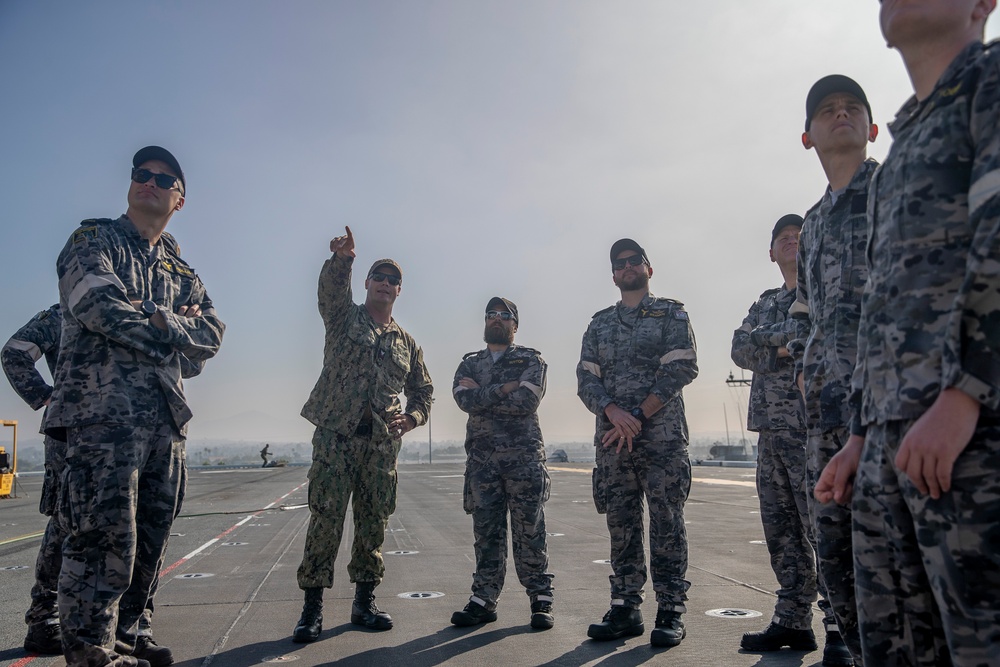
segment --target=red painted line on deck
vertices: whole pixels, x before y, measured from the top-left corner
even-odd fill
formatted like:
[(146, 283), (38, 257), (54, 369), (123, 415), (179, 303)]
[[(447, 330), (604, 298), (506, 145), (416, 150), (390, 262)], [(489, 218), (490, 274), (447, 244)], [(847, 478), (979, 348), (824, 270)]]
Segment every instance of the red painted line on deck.
[[(161, 569), (159, 576), (161, 578), (176, 568), (189, 560), (187, 557), (183, 557), (169, 566)], [(219, 541), (224, 537), (236, 529), (244, 519), (243, 519), (215, 537), (212, 541)], [(274, 502), (276, 503), (286, 498), (308, 484), (308, 482), (304, 482), (287, 493), (281, 496)], [(260, 512), (248, 516), (258, 516), (262, 513)]]
[(37, 659), (40, 656), (28, 656), (12, 664), (11, 667), (22, 667)]

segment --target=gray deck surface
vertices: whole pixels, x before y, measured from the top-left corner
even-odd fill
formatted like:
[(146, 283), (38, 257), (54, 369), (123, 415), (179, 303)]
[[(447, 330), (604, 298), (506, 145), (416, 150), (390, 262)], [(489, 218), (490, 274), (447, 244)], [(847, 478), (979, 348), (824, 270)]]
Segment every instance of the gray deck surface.
[[(462, 464), (400, 465), (398, 503), (385, 540), (386, 579), (376, 591), (380, 607), (394, 616), (395, 629), (377, 634), (348, 623), (353, 592), (346, 570), (353, 532), (348, 528), (337, 559), (337, 580), (326, 596), (324, 631), (316, 644), (294, 645), (289, 638), (302, 606), (294, 575), (302, 554), (308, 509), (276, 510), (306, 503), (306, 469), (192, 469), (182, 518), (175, 522), (157, 600), (154, 628), (158, 643), (172, 648), (178, 666), (243, 666), (292, 662), (302, 667), (318, 665), (663, 665), (723, 667), (820, 665), (821, 652), (741, 653), (738, 647), (742, 632), (762, 629), (770, 620), (776, 586), (763, 542), (752, 468), (695, 467), (693, 488), (686, 508), (690, 545), (688, 636), (680, 646), (665, 651), (648, 645), (656, 607), (649, 583), (643, 612), (648, 632), (642, 636), (598, 644), (586, 638), (587, 625), (600, 620), (609, 604), (608, 530), (591, 502), (590, 464), (551, 464), (552, 496), (546, 508), (551, 571), (556, 575), (556, 628), (541, 633), (528, 628), (528, 601), (518, 583), (511, 562), (497, 622), (467, 629), (450, 626), (450, 615), (466, 604), (474, 565), (471, 520), (461, 509)], [(16, 499), (0, 500), (0, 666), (65, 666), (63, 658), (27, 656), (21, 646), (39, 536), (14, 540), (41, 532), (46, 519), (36, 512), (41, 477), (21, 476)], [(711, 616), (705, 612), (724, 609), (754, 610), (762, 616)], [(438, 597), (402, 598), (405, 593), (432, 593)], [(822, 646), (819, 615), (813, 622)]]

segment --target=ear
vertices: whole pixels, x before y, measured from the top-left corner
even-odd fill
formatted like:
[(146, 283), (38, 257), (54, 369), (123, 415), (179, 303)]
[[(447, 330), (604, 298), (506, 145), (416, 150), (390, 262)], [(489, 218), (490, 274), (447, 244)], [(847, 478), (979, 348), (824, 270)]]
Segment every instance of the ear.
[(808, 150), (814, 147), (809, 136), (808, 132), (803, 132), (801, 139), (803, 147)]
[(770, 261), (772, 262), (776, 262), (773, 251), (773, 246), (770, 250), (769, 248), (769, 253)]
[(650, 266), (648, 266), (648, 277), (652, 277), (653, 273), (653, 268)]
[(185, 200), (183, 196), (178, 200), (178, 204), (174, 207), (174, 211), (180, 211), (183, 207)]
[(985, 22), (989, 15), (993, 12), (996, 7), (996, 0), (979, 0), (976, 5), (973, 12), (972, 17), (974, 21), (980, 21)]
[(370, 279), (366, 278), (364, 283), (364, 287), (366, 291), (369, 289)]
[(615, 286), (618, 286), (617, 278), (615, 276), (613, 270), (612, 272), (612, 276), (613, 282)]
[(872, 122), (870, 129), (868, 139), (869, 142), (874, 142), (878, 135), (878, 126)]

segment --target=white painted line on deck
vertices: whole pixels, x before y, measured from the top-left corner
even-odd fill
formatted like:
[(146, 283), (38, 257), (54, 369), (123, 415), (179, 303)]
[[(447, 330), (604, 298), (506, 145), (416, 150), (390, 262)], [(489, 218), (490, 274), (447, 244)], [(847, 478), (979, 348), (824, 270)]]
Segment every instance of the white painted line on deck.
[[(740, 486), (756, 488), (756, 483), (742, 480), (733, 480), (709, 478), (692, 478), (692, 482), (696, 482), (708, 484)], [(571, 472), (591, 474), (593, 468), (569, 468), (553, 466), (546, 466), (549, 471)]]

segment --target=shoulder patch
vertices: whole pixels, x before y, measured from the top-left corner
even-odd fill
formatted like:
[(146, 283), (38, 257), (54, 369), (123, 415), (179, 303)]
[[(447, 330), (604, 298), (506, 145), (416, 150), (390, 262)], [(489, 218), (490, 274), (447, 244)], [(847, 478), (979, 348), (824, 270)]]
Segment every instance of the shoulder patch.
[(41, 311), (35, 316), (35, 320), (42, 321), (46, 319), (50, 316), (50, 314), (49, 310), (43, 310), (45, 311)]
[(98, 235), (98, 230), (97, 226), (90, 226), (84, 227), (82, 226), (74, 232), (73, 239), (73, 244), (83, 243), (90, 239), (96, 239)]
[(683, 310), (676, 310), (674, 313), (674, 318), (681, 321), (689, 321), (689, 317), (687, 312)]
[(194, 276), (194, 272), (185, 265), (166, 259), (160, 261), (161, 266), (167, 271), (173, 273), (190, 277)]
[(591, 318), (595, 318), (599, 316), (609, 312), (613, 310), (616, 306), (612, 305), (595, 313)]

